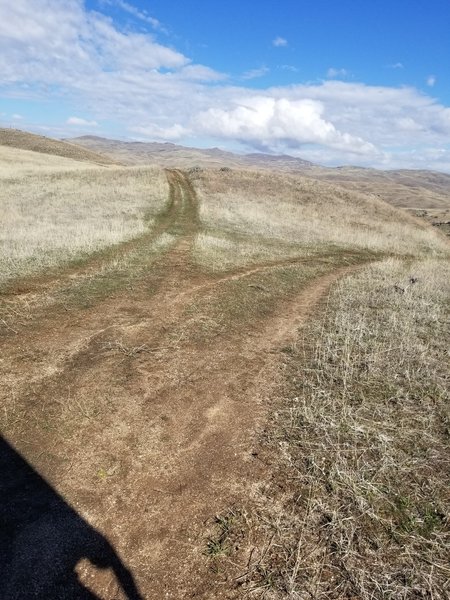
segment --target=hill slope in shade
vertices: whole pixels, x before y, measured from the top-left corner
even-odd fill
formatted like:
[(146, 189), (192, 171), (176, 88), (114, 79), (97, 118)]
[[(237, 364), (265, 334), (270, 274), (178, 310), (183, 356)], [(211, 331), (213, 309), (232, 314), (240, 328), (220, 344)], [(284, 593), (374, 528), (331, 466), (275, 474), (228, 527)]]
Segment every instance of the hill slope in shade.
[(240, 155), (218, 149), (199, 149), (180, 146), (172, 143), (142, 142), (129, 142), (107, 139), (95, 136), (83, 136), (70, 141), (92, 151), (97, 152), (126, 164), (144, 164), (155, 163), (168, 168), (215, 167), (270, 169), (299, 174), (316, 179), (325, 180), (356, 191), (375, 194), (394, 206), (411, 209), (431, 209), (443, 211), (450, 210), (450, 174), (421, 170), (393, 170), (385, 171), (368, 168), (347, 166), (334, 168), (323, 167), (301, 159), (286, 155), (271, 155), (260, 153)]
[(118, 164), (114, 160), (106, 156), (99, 155), (94, 151), (84, 148), (77, 144), (73, 144), (67, 141), (61, 141), (46, 137), (15, 129), (0, 128), (0, 145), (35, 152), (68, 158), (78, 161), (89, 162), (102, 165), (109, 165)]

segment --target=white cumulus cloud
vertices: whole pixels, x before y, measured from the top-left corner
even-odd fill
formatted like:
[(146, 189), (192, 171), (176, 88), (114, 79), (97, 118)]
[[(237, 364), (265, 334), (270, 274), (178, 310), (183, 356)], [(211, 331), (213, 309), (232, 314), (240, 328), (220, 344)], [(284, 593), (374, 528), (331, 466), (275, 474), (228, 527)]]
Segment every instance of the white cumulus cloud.
[(170, 48), (157, 43), (147, 34), (120, 31), (109, 18), (97, 12), (86, 11), (82, 2), (75, 0), (66, 0), (62, 3), (58, 0), (16, 0), (10, 3), (0, 3), (0, 73), (4, 83), (20, 81), (70, 85), (75, 78), (95, 86), (98, 74), (115, 73), (134, 70), (143, 71), (163, 68), (170, 69), (182, 67), (190, 62), (184, 55)]
[(324, 107), (321, 102), (309, 99), (295, 100), (262, 96), (250, 96), (241, 100), (238, 105), (228, 109), (212, 108), (197, 115), (195, 122), (196, 129), (201, 130), (208, 135), (234, 139), (266, 149), (277, 147), (297, 148), (303, 144), (319, 144), (337, 149), (342, 149), (358, 154), (376, 153), (375, 147), (361, 138), (340, 131), (329, 121), (323, 117)]
[(434, 87), (434, 86), (436, 82), (436, 77), (434, 75), (430, 75), (427, 79), (427, 81), (426, 82), (429, 87)]

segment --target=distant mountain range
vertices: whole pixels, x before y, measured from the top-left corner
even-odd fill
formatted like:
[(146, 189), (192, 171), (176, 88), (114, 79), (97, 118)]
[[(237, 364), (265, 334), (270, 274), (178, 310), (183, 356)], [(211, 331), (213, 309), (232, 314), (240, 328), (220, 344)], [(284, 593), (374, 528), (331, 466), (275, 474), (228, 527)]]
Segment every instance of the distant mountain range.
[(380, 170), (369, 168), (347, 166), (332, 168), (321, 166), (305, 160), (287, 155), (273, 155), (261, 153), (254, 153), (241, 155), (215, 148), (207, 149), (190, 148), (171, 143), (119, 141), (95, 136), (83, 136), (68, 140), (72, 144), (77, 144), (88, 150), (125, 164), (156, 164), (169, 168), (191, 168), (196, 166), (206, 168), (274, 169), (280, 171), (295, 173), (336, 184), (355, 191), (376, 194), (395, 206), (413, 209), (450, 210), (450, 175), (434, 171), (418, 170)]
[(282, 170), (295, 170), (314, 166), (312, 162), (286, 155), (273, 155), (256, 153), (241, 155), (225, 151), (218, 148), (202, 149), (181, 146), (172, 143), (120, 141), (108, 139), (96, 136), (83, 136), (66, 141), (78, 144), (87, 149), (104, 154), (125, 164), (144, 164), (155, 163), (170, 168), (190, 168), (194, 166), (209, 167), (252, 168), (276, 168)]

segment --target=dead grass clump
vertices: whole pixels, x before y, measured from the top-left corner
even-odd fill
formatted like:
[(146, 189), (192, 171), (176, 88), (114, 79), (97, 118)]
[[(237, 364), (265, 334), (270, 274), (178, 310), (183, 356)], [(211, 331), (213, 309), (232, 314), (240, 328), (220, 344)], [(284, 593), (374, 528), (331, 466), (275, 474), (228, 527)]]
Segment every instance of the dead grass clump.
[[(431, 260), (409, 264), (398, 260), (387, 260), (343, 281), (332, 293), (324, 318), (308, 326), (301, 339), (316, 339), (314, 347), (300, 340), (290, 356), (288, 371), (291, 375), (289, 407), (278, 413), (271, 440), (283, 466), (269, 492), (262, 496), (260, 526), (276, 536), (262, 568), (268, 585), (259, 588), (265, 598), (388, 599), (449, 598), (448, 550), (450, 541), (448, 519), (450, 509), (448, 468), (449, 412), (448, 347), (449, 319), (448, 308), (450, 265)], [(249, 589), (261, 585), (261, 575), (253, 573)]]

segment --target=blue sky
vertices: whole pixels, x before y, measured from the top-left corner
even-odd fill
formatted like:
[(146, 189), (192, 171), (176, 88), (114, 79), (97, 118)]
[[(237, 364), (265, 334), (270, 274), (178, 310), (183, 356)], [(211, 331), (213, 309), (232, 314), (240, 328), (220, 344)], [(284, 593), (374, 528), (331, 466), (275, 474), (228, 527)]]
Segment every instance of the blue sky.
[[(430, 75), (436, 76), (435, 93), (450, 104), (449, 72), (450, 68), (450, 2), (446, 0), (289, 0), (272, 1), (230, 0), (226, 3), (212, 0), (199, 0), (188, 2), (180, 0), (147, 2), (135, 1), (134, 6), (141, 10), (149, 10), (165, 23), (172, 34), (167, 37), (183, 52), (199, 63), (205, 64), (236, 77), (247, 71), (265, 66), (271, 69), (255, 86), (282, 85), (326, 78), (329, 68), (344, 69), (348, 72), (346, 78), (376, 85), (414, 85), (427, 91), (426, 81)], [(272, 42), (277, 37), (284, 38), (288, 43), (275, 49)], [(128, 16), (116, 8), (112, 14), (121, 20)], [(294, 67), (299, 71), (282, 70), (283, 65)], [(103, 4), (92, 0), (89, 4), (92, 8)]]
[(328, 165), (349, 164), (387, 168), (431, 168), (450, 172), (450, 0), (340, 0), (254, 1), (178, 0), (17, 0), (0, 3), (0, 123), (59, 137), (92, 134), (128, 139), (163, 140), (194, 146), (217, 146), (231, 150), (288, 153)]

